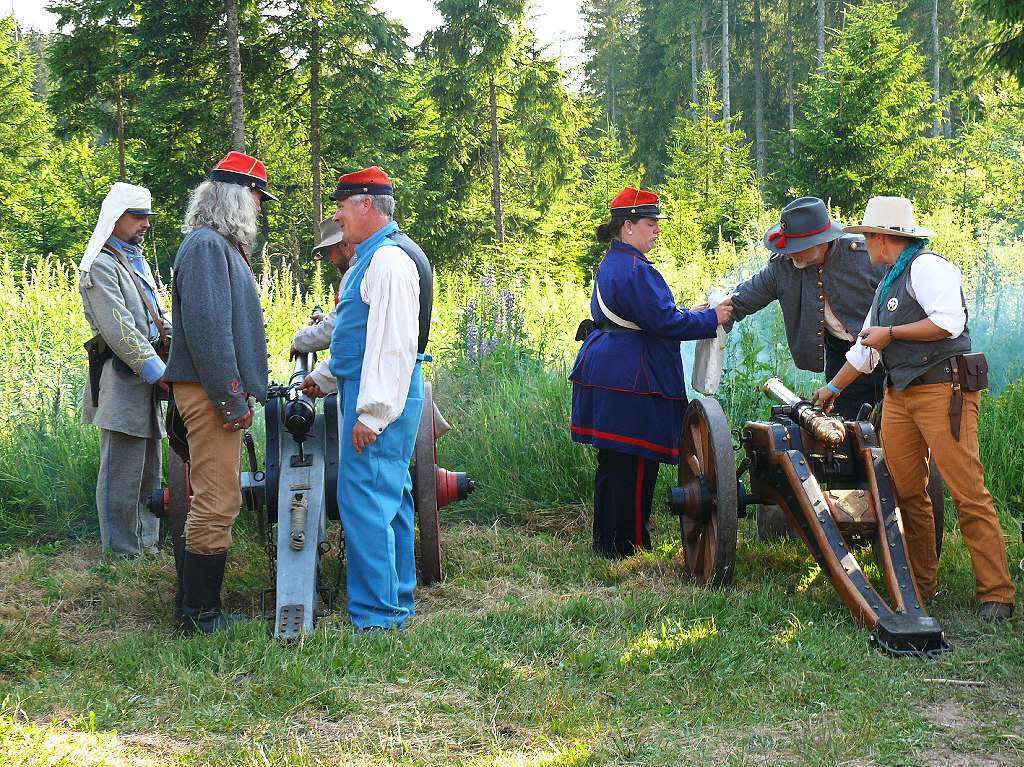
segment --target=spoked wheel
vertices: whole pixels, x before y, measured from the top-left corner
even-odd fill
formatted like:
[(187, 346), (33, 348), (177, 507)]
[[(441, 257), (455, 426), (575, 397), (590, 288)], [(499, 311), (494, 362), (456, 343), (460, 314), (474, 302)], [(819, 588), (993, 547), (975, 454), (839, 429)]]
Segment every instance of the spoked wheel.
[(422, 413), (414, 449), (413, 484), (415, 511), (418, 529), (418, 566), (420, 585), (427, 586), (440, 581), (443, 575), (442, 571), (439, 520), (434, 415), (431, 384), (425, 381), (424, 386)]
[(721, 587), (727, 586), (733, 581), (737, 538), (737, 486), (735, 457), (728, 422), (719, 402), (715, 398), (705, 397), (690, 402), (683, 419), (681, 452), (678, 474), (679, 487), (672, 489), (672, 510), (680, 516), (685, 566), (688, 575), (696, 583)]

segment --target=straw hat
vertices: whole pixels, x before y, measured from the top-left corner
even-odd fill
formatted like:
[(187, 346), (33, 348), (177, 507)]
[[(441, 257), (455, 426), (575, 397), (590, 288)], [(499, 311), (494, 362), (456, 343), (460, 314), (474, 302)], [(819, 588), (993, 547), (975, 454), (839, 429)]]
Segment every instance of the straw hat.
[(876, 233), (920, 239), (925, 239), (933, 236), (934, 232), (927, 228), (917, 226), (911, 201), (905, 197), (891, 196), (875, 196), (868, 201), (865, 211), (862, 224), (858, 226), (848, 226), (843, 229), (847, 233)]

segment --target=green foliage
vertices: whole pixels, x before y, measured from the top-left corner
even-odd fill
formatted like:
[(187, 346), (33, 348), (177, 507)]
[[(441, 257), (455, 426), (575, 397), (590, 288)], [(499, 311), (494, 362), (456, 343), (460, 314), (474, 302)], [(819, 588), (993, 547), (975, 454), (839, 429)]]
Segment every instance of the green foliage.
[(748, 234), (750, 225), (760, 213), (761, 203), (745, 137), (737, 126), (737, 117), (724, 122), (720, 118), (722, 105), (717, 96), (713, 79), (708, 73), (699, 83), (698, 102), (691, 105), (692, 113), (680, 113), (673, 129), (666, 180), (663, 186), (670, 218), (664, 227), (665, 246), (680, 260), (695, 259), (712, 250), (720, 239), (733, 240)]
[(824, 73), (812, 75), (800, 91), (804, 106), (794, 134), (795, 148), (789, 180), (793, 193), (818, 196), (847, 211), (861, 211), (871, 195), (899, 194), (925, 202), (934, 191), (937, 154), (941, 140), (925, 136), (935, 114), (928, 83), (922, 77), (923, 57), (917, 53), (909, 35), (896, 25), (897, 9), (891, 0), (874, 0), (846, 9), (846, 26), (840, 31), (825, 58)]

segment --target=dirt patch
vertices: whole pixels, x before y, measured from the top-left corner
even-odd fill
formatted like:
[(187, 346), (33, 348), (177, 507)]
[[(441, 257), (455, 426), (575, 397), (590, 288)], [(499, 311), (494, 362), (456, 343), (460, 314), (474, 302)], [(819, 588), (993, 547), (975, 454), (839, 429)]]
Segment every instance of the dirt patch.
[(925, 718), (933, 724), (944, 729), (952, 729), (957, 730), (965, 728), (969, 723), (962, 704), (955, 700), (945, 700), (938, 703), (925, 707), (922, 712)]

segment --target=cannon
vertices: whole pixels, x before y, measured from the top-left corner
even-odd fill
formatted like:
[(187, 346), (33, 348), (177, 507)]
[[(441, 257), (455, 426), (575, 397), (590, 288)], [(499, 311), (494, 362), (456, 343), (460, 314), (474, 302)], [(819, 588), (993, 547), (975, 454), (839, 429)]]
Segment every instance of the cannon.
[[(241, 474), (243, 504), (254, 517), (259, 540), (267, 553), (272, 587), (264, 591), (261, 606), (273, 601), (275, 616), (273, 636), (283, 642), (293, 641), (312, 631), (320, 600), (329, 612), (340, 589), (341, 568), (344, 555), (344, 531), (339, 529), (336, 544), (328, 539), (328, 520), (340, 521), (336, 494), (339, 465), (339, 423), (336, 393), (317, 401), (301, 393), (297, 388), (315, 364), (316, 355), (298, 355), (288, 385), (270, 384), (263, 414), (265, 430), (265, 468), (259, 469), (255, 440), (248, 430), (242, 438), (249, 468)], [(424, 383), (423, 407), (411, 467), (417, 536), (417, 568), (419, 584), (426, 587), (443, 579), (439, 510), (450, 503), (465, 499), (475, 486), (465, 473), (448, 471), (436, 464), (436, 441), (450, 429), (434, 403), (431, 383)], [(168, 469), (168, 486), (154, 494), (150, 509), (165, 519), (165, 527), (170, 535), (182, 536), (191, 493), (188, 481), (188, 466), (171, 451)], [(332, 583), (326, 578), (323, 567), (325, 556), (333, 552), (337, 559), (337, 571)]]
[[(684, 413), (678, 483), (669, 490), (668, 509), (679, 517), (686, 574), (699, 585), (729, 587), (735, 576), (738, 518), (746, 516), (747, 507), (771, 503), (781, 509), (791, 529), (799, 535), (855, 620), (869, 629), (871, 643), (888, 654), (935, 656), (951, 649), (938, 622), (927, 614), (910, 568), (898, 505), (874, 427), (868, 420), (846, 421), (826, 414), (792, 392), (776, 377), (764, 383), (764, 392), (778, 404), (772, 408), (770, 422), (748, 421), (738, 433), (739, 447), (734, 448), (729, 424), (719, 402), (708, 396), (692, 401)], [(869, 544), (889, 598), (888, 602), (867, 577), (855, 554), (864, 552)], [(735, 453), (741, 448), (746, 455), (737, 468)], [(749, 471), (749, 492), (742, 477)]]

